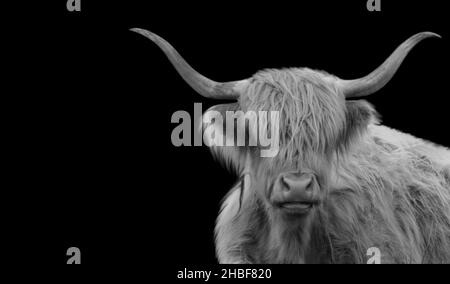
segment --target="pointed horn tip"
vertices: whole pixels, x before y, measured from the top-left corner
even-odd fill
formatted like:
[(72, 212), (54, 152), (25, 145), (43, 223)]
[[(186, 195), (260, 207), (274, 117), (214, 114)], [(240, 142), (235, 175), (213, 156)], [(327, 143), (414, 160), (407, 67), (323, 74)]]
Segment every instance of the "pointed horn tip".
[(438, 34), (433, 32), (425, 31), (427, 32), (423, 32), (416, 34), (419, 36), (423, 38), (434, 37), (438, 38), (442, 38), (443, 37)]
[(139, 28), (131, 28), (130, 31), (138, 33), (152, 40), (154, 39), (155, 34), (147, 30)]
[(131, 28), (128, 30), (135, 32), (140, 33), (144, 32), (144, 30), (140, 28)]

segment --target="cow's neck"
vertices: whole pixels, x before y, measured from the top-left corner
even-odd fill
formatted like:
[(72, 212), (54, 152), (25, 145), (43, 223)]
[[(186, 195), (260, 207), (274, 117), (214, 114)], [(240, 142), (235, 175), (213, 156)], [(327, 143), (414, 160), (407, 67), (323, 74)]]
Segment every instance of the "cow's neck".
[(311, 228), (313, 222), (314, 216), (310, 216), (306, 218), (299, 218), (298, 223), (281, 219), (275, 221), (269, 229), (267, 241), (268, 255), (270, 259), (269, 262), (280, 263), (303, 263), (307, 262), (307, 258), (310, 253), (311, 248), (310, 244), (312, 232)]

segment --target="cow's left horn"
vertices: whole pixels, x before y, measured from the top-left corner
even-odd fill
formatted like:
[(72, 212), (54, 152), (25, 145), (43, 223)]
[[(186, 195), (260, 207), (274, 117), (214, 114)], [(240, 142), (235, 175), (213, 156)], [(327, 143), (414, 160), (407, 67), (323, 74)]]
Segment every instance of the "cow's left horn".
[(205, 97), (219, 99), (236, 99), (240, 96), (243, 87), (247, 84), (247, 80), (236, 81), (223, 83), (213, 81), (200, 74), (191, 67), (169, 43), (157, 35), (147, 30), (136, 28), (130, 30), (139, 33), (151, 40), (161, 48), (175, 68), (185, 81), (196, 91), (200, 94)]
[(384, 63), (371, 73), (363, 78), (351, 80), (339, 80), (338, 84), (346, 98), (367, 96), (377, 91), (387, 84), (393, 76), (410, 50), (418, 43), (422, 40), (429, 37), (440, 37), (439, 35), (431, 32), (422, 32), (412, 36), (404, 42), (388, 57)]

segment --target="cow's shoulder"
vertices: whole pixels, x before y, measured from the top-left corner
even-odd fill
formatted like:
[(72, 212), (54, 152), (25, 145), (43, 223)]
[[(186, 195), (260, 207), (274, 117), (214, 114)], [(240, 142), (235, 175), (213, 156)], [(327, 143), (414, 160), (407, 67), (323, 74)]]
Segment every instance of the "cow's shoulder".
[(242, 251), (241, 245), (244, 241), (244, 233), (247, 227), (246, 221), (239, 213), (242, 200), (241, 199), (242, 181), (239, 181), (229, 192), (225, 197), (222, 203), (220, 213), (217, 219), (215, 230), (216, 254), (220, 263), (226, 263), (230, 264), (237, 263), (245, 263), (246, 261)]
[(383, 147), (390, 147), (394, 151), (401, 154), (402, 152), (407, 157), (423, 157), (442, 167), (450, 167), (450, 149), (433, 143), (406, 133), (381, 125), (371, 125), (369, 128), (370, 137), (374, 142)]

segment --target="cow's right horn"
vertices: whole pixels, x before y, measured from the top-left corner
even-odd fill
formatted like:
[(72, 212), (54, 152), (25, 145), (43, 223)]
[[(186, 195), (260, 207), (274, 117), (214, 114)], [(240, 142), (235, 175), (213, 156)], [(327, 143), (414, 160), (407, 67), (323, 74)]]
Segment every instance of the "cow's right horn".
[(393, 76), (410, 50), (418, 43), (422, 40), (429, 37), (441, 37), (433, 32), (422, 32), (412, 36), (404, 42), (387, 58), (383, 64), (367, 76), (358, 79), (350, 80), (339, 80), (338, 82), (339, 86), (346, 98), (360, 97), (369, 95), (377, 91), (387, 84)]
[(185, 81), (196, 91), (201, 95), (205, 97), (217, 99), (237, 99), (240, 95), (243, 88), (247, 85), (247, 80), (228, 82), (222, 83), (213, 81), (200, 74), (191, 67), (169, 43), (157, 35), (147, 30), (136, 28), (130, 30), (143, 35), (151, 40), (161, 48), (175, 68)]

